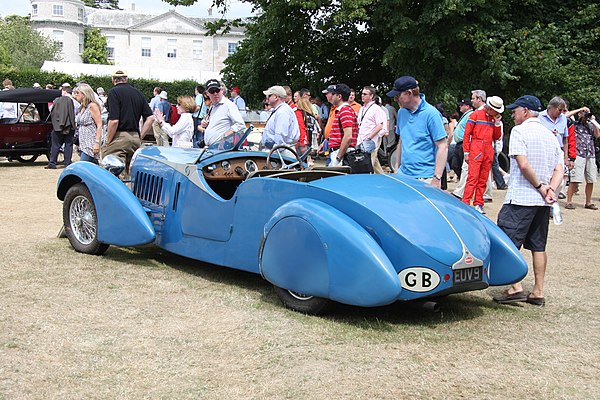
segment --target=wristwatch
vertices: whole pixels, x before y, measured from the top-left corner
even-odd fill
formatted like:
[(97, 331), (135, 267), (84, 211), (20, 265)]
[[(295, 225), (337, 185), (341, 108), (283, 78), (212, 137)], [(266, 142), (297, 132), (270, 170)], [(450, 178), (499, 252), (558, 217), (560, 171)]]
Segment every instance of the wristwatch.
[(440, 181), (442, 180), (442, 176), (440, 175), (433, 174), (435, 175), (432, 177)]

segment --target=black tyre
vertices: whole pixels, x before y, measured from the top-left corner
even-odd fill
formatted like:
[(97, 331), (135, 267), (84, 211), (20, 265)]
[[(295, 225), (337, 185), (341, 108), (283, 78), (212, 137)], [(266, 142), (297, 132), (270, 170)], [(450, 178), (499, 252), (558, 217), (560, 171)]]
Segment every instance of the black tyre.
[(67, 191), (63, 205), (63, 221), (67, 237), (75, 250), (83, 253), (95, 255), (101, 255), (108, 249), (109, 245), (98, 241), (97, 236), (98, 221), (94, 201), (87, 187), (84, 184), (80, 183), (73, 186)]
[(20, 162), (23, 163), (32, 163), (36, 161), (39, 156), (39, 154), (35, 154), (37, 155), (30, 155), (16, 156), (15, 159)]
[(324, 313), (331, 305), (331, 300), (313, 296), (310, 296), (295, 292), (275, 286), (274, 285), (275, 292), (283, 304), (288, 308), (306, 314), (316, 315)]

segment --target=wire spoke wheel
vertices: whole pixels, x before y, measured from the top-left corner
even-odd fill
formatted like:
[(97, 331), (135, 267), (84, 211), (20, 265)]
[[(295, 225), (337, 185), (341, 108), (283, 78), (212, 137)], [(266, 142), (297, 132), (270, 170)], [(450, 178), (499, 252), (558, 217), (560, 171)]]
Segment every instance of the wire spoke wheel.
[(100, 242), (97, 237), (98, 231), (98, 220), (94, 202), (88, 188), (84, 184), (80, 183), (73, 186), (68, 190), (64, 200), (63, 209), (63, 220), (66, 234), (73, 248), (77, 251), (89, 254), (99, 255), (103, 253), (108, 249), (109, 245)]

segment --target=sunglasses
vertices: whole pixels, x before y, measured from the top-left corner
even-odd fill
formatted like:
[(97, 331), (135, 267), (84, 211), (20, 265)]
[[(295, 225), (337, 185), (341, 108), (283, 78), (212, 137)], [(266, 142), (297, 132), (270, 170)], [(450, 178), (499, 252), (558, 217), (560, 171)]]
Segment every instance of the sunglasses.
[(216, 93), (220, 92), (220, 88), (212, 88), (208, 90), (208, 93), (212, 94), (216, 94)]

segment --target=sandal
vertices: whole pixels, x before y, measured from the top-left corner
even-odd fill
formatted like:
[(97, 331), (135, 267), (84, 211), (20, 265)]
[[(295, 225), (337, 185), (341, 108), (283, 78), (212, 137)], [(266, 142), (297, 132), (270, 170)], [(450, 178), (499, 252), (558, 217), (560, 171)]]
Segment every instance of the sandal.
[(586, 204), (584, 207), (584, 208), (594, 210), (598, 210), (598, 208), (595, 204), (591, 203), (590, 204)]
[(526, 301), (527, 303), (541, 307), (544, 307), (545, 305), (545, 298), (543, 297), (533, 297), (530, 295), (528, 295), (526, 299)]
[(569, 209), (571, 210), (575, 209), (575, 207), (572, 203), (568, 203), (565, 205), (565, 209)]
[(493, 297), (493, 301), (502, 304), (507, 304), (519, 302), (524, 302), (528, 300), (528, 295), (523, 291), (521, 291), (509, 294), (506, 290), (499, 295)]

